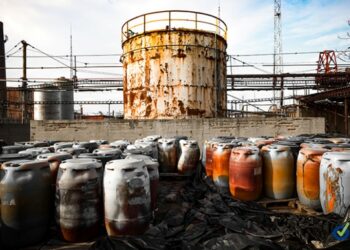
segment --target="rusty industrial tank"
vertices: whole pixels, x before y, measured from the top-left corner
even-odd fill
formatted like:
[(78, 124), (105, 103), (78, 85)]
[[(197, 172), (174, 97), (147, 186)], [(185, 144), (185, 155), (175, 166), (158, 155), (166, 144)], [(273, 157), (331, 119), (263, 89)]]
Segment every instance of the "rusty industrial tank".
[(350, 152), (343, 152), (326, 152), (323, 156), (320, 166), (320, 173), (319, 177), (320, 181), (320, 200), (323, 212), (326, 214), (331, 213), (339, 214), (341, 216), (345, 216), (347, 209), (350, 205)]
[(49, 163), (46, 161), (18, 160), (2, 164), (0, 171), (0, 185), (1, 211), (0, 215), (1, 219), (1, 238), (2, 242), (12, 249), (17, 249), (24, 246), (34, 244), (44, 239), (47, 233), (50, 219), (50, 198), (51, 194), (50, 189), (51, 182), (50, 175)]
[(300, 202), (305, 205), (312, 208), (317, 209), (321, 208), (320, 200), (319, 197), (320, 193), (319, 180), (319, 172), (320, 164), (323, 154), (329, 150), (321, 148), (302, 148), (299, 152), (297, 163), (297, 192)]
[(220, 143), (216, 145), (215, 144), (212, 156), (212, 158), (213, 180), (216, 186), (220, 189), (224, 191), (229, 191), (229, 164), (231, 152), (231, 150), (234, 146), (233, 144), (227, 143)]
[(160, 172), (169, 173), (173, 173), (177, 172), (177, 150), (176, 139), (174, 138), (163, 138), (158, 140), (158, 158), (160, 166)]
[(290, 198), (293, 196), (295, 188), (295, 173), (294, 158), (290, 149), (288, 146), (278, 145), (267, 145), (269, 146), (264, 146), (261, 150), (263, 158), (264, 168), (263, 175), (264, 173), (264, 183), (265, 195), (270, 198), (277, 199), (285, 199)]
[(227, 28), (225, 23), (217, 17), (203, 13), (188, 11), (181, 11), (173, 10), (148, 13), (131, 19), (122, 26), (122, 40), (123, 54), (121, 58), (124, 70), (123, 90), (124, 94), (124, 119), (167, 119), (201, 117), (215, 117), (221, 114), (223, 109), (226, 109), (226, 36)]
[(229, 167), (229, 183), (230, 191), (233, 197), (240, 200), (246, 201), (257, 200), (260, 196), (262, 192), (262, 184), (263, 180), (262, 173), (262, 160), (258, 147), (239, 147), (237, 148), (233, 148), (231, 152)]
[(151, 202), (151, 206), (152, 210), (155, 210), (157, 205), (156, 203), (157, 201), (157, 194), (159, 182), (159, 163), (154, 159), (148, 156), (144, 155), (129, 155), (124, 159), (135, 159), (142, 160), (144, 161), (147, 168), (150, 180), (150, 184)]
[(72, 242), (88, 241), (94, 239), (98, 234), (101, 221), (102, 213), (102, 163), (95, 159), (70, 159), (62, 162), (60, 165), (57, 177), (56, 192), (56, 199), (55, 203), (56, 207), (56, 219), (61, 234), (64, 240)]
[(152, 215), (151, 205), (150, 184), (149, 176), (145, 162), (143, 160), (131, 159), (123, 159), (108, 162), (105, 168), (103, 185), (104, 195), (104, 201), (105, 223), (106, 229), (109, 236), (128, 235), (134, 235), (141, 234), (148, 228)]
[(186, 174), (190, 174), (194, 173), (197, 168), (199, 162), (200, 156), (200, 149), (197, 141), (193, 140), (180, 140), (179, 145), (180, 143), (181, 152), (180, 150), (180, 155), (177, 167), (179, 173)]

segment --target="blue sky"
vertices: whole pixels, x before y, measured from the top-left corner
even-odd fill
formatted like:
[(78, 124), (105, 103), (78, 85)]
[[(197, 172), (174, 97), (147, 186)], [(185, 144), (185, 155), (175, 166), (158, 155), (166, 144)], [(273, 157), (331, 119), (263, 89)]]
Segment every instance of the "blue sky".
[[(0, 0), (0, 20), (4, 22), (5, 33), (9, 38), (5, 48), (10, 49), (18, 42), (23, 39), (38, 48), (50, 54), (69, 54), (69, 36), (70, 24), (73, 29), (73, 45), (75, 54), (90, 54), (121, 53), (120, 28), (125, 21), (137, 15), (152, 11), (172, 9), (182, 9), (199, 11), (217, 15), (218, 0), (83, 0)], [(347, 21), (350, 17), (350, 0), (282, 0), (283, 52), (310, 51), (320, 51), (326, 49), (344, 50), (350, 46), (350, 40), (344, 40), (337, 38), (350, 31)], [(269, 53), (273, 52), (273, 0), (221, 0), (221, 18), (228, 24), (228, 54), (236, 54)], [(61, 76), (69, 77), (69, 70), (33, 70), (28, 72), (29, 77), (46, 77), (55, 78)], [(284, 56), (284, 62), (316, 62), (318, 54), (299, 56)], [(106, 75), (78, 72), (78, 77), (114, 77), (121, 72), (116, 69), (102, 69), (98, 71), (110, 72)], [(248, 62), (259, 63), (266, 71), (271, 71), (270, 67), (262, 66), (272, 62), (272, 56), (267, 57), (253, 57), (241, 58)], [(114, 63), (119, 61), (119, 57), (91, 58), (84, 57), (77, 60), (84, 62)], [(53, 65), (59, 65), (51, 60), (39, 59), (29, 59), (28, 64), (34, 66)], [(235, 68), (235, 73), (260, 73), (252, 68)], [(6, 61), (8, 66), (21, 66), (20, 58), (11, 58)], [(288, 72), (311, 71), (316, 67), (302, 68), (284, 68)], [(21, 70), (8, 70), (8, 77), (20, 78)], [(113, 94), (107, 99), (114, 99)]]

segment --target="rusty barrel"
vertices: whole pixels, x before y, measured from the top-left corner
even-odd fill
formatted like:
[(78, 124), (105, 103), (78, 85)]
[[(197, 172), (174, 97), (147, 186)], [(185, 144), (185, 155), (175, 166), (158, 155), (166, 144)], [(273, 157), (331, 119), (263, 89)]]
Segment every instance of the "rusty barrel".
[(159, 163), (154, 159), (148, 156), (142, 155), (129, 155), (125, 158), (128, 159), (135, 159), (142, 160), (144, 161), (148, 171), (150, 182), (151, 205), (152, 210), (155, 210), (157, 206), (157, 196), (159, 181)]
[(179, 144), (180, 144), (181, 151), (180, 149), (180, 155), (177, 167), (179, 173), (186, 174), (190, 174), (194, 173), (197, 168), (199, 162), (200, 156), (200, 149), (197, 141), (193, 140), (180, 140)]
[(234, 146), (233, 144), (227, 143), (220, 143), (216, 145), (215, 144), (212, 158), (213, 176), (213, 180), (216, 186), (222, 190), (225, 191), (229, 191), (229, 164), (231, 152), (231, 150)]
[(165, 173), (176, 173), (177, 171), (177, 151), (176, 139), (174, 138), (163, 138), (158, 140), (158, 159), (160, 166), (160, 172)]
[(103, 186), (104, 196), (104, 201), (105, 223), (106, 229), (109, 236), (128, 235), (135, 235), (142, 234), (149, 226), (150, 221), (152, 217), (150, 187), (150, 181), (149, 176), (145, 162), (143, 160), (131, 159), (123, 159), (108, 162), (105, 169)]
[[(203, 149), (203, 153), (202, 162), (204, 157), (205, 160), (202, 166), (205, 166), (205, 171), (207, 176), (211, 178), (212, 178), (213, 174), (212, 156), (213, 154), (214, 148), (220, 143), (228, 143), (232, 141), (233, 140), (235, 140), (234, 137), (218, 136), (220, 137), (215, 137), (209, 140), (205, 141)], [(204, 155), (205, 153), (205, 157)]]
[(301, 203), (305, 205), (314, 209), (318, 209), (322, 207), (321, 206), (319, 196), (320, 194), (319, 177), (320, 164), (323, 154), (328, 151), (327, 149), (317, 148), (302, 148), (299, 152), (297, 163), (297, 191), (298, 197)]
[(102, 167), (102, 163), (95, 159), (70, 159), (62, 162), (59, 168), (56, 186), (56, 199), (55, 203), (56, 207), (56, 220), (61, 234), (64, 240), (71, 242), (78, 242), (92, 240), (98, 235), (102, 212), (102, 195), (101, 197), (102, 183), (101, 173)]
[(293, 197), (295, 186), (295, 173), (294, 158), (290, 149), (288, 146), (278, 145), (267, 145), (269, 146), (264, 146), (261, 150), (263, 158), (264, 169), (263, 173), (264, 177), (264, 183), (265, 195), (270, 198), (277, 199), (285, 199)]
[(263, 180), (262, 173), (262, 159), (258, 148), (254, 147), (239, 147), (231, 149), (231, 153), (229, 167), (229, 185), (230, 191), (233, 197), (240, 200), (247, 201), (257, 200), (260, 196), (262, 192), (262, 184)]
[(142, 148), (151, 149), (151, 152), (147, 154), (149, 156), (153, 158), (154, 159), (158, 160), (158, 143), (153, 141), (148, 141), (144, 139), (140, 139), (142, 140), (137, 140), (135, 141), (135, 145)]
[(346, 210), (350, 205), (350, 152), (344, 152), (327, 152), (323, 155), (320, 166), (320, 200), (323, 212), (326, 214), (330, 213), (334, 213), (343, 216), (346, 214)]
[(48, 231), (50, 216), (50, 174), (49, 163), (45, 161), (17, 160), (18, 161), (7, 162), (2, 164), (0, 172), (0, 186), (1, 208), (1, 238), (3, 243), (9, 247), (15, 249), (37, 243), (44, 239)]

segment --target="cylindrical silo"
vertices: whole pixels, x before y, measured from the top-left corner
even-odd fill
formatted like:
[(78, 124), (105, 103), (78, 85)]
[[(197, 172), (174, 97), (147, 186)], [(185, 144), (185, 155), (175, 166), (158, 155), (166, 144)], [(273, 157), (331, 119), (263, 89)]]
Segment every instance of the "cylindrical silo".
[(122, 40), (123, 54), (121, 59), (123, 63), (124, 73), (123, 87), (124, 93), (124, 119), (165, 119), (203, 117), (207, 118), (220, 116), (226, 107), (226, 34), (227, 30), (226, 25), (223, 21), (214, 16), (198, 12), (184, 11), (162, 11), (142, 15), (129, 20), (122, 27)]
[(59, 82), (38, 90), (34, 90), (34, 120), (70, 120), (74, 119), (74, 98), (73, 87), (72, 83), (67, 79), (59, 79)]

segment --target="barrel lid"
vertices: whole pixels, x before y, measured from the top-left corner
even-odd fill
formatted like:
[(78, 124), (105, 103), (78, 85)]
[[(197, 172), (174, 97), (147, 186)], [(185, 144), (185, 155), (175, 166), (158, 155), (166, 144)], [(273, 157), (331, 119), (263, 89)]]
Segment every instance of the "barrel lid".
[(344, 151), (342, 152), (326, 152), (323, 156), (324, 159), (331, 160), (346, 161), (350, 161), (350, 152)]
[(61, 165), (60, 163), (60, 168), (65, 169), (67, 169), (84, 170), (92, 168), (100, 168), (102, 167), (102, 163), (98, 160), (93, 158), (76, 158), (74, 159), (69, 159), (62, 161)]
[(32, 156), (29, 154), (0, 154), (0, 163), (3, 162), (10, 161), (18, 159), (24, 159)]
[(28, 170), (40, 168), (49, 167), (49, 165), (48, 161), (40, 160), (32, 160), (21, 159), (17, 160), (14, 160), (8, 161), (2, 164), (1, 167), (2, 169), (15, 170)]
[(88, 141), (91, 143), (95, 143), (99, 145), (104, 145), (109, 143), (108, 140), (105, 140), (102, 139), (98, 140), (92, 140)]
[(191, 147), (195, 147), (198, 146), (198, 142), (195, 140), (180, 140), (180, 145), (187, 145)]
[(325, 148), (303, 148), (299, 151), (301, 154), (308, 155), (323, 155), (324, 153), (329, 152), (329, 150)]
[(111, 170), (118, 169), (130, 169), (139, 168), (145, 166), (145, 162), (143, 160), (137, 159), (127, 158), (129, 159), (122, 159), (114, 160), (107, 162), (106, 167), (106, 168)]
[(233, 148), (231, 152), (235, 152), (250, 153), (254, 153), (258, 154), (260, 151), (258, 147), (256, 146), (242, 146), (244, 147), (239, 147)]
[(144, 155), (132, 154), (128, 155), (125, 159), (132, 159), (143, 160), (148, 168), (150, 166), (155, 167), (159, 167), (159, 164), (157, 160), (152, 158), (152, 157)]
[(262, 152), (276, 151), (279, 152), (285, 151), (289, 151), (292, 149), (288, 146), (284, 145), (273, 144), (271, 145), (267, 145), (262, 147)]
[(96, 149), (93, 151), (93, 155), (94, 154), (105, 156), (120, 156), (122, 154), (121, 150), (120, 150), (116, 148), (98, 148), (100, 149)]
[(58, 160), (62, 161), (67, 159), (71, 159), (72, 157), (72, 155), (68, 153), (62, 152), (58, 152), (56, 153), (47, 153), (38, 155), (37, 158), (39, 160), (46, 160), (51, 161)]
[(158, 141), (158, 143), (163, 144), (163, 143), (176, 142), (176, 138), (160, 138)]

